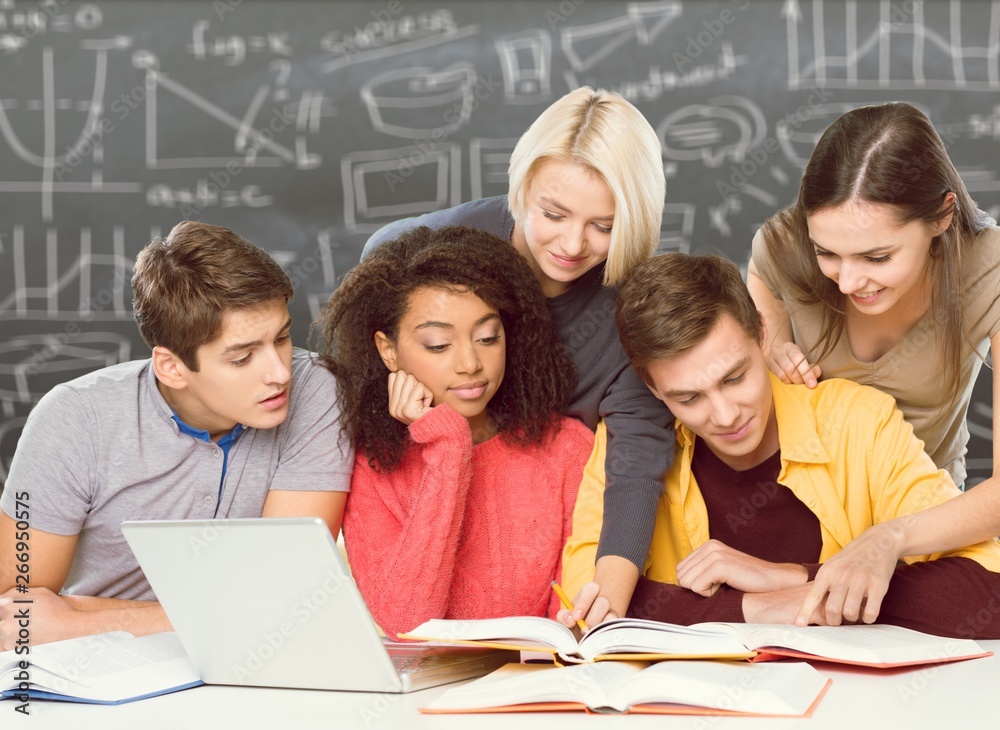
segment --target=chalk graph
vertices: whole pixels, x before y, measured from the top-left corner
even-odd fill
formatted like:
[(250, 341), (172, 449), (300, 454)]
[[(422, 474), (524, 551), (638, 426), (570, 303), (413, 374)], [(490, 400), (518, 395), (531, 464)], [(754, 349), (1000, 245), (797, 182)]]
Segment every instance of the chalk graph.
[(15, 225), (10, 236), (11, 244), (7, 271), (13, 273), (13, 289), (0, 299), (0, 314), (7, 318), (49, 320), (76, 320), (84, 318), (101, 321), (130, 319), (132, 310), (126, 303), (125, 291), (131, 276), (133, 257), (125, 254), (125, 232), (122, 226), (114, 226), (110, 239), (111, 251), (96, 252), (91, 228), (85, 227), (80, 231), (77, 253), (66, 264), (60, 264), (60, 251), (65, 252), (69, 246), (59, 243), (58, 229), (46, 228), (44, 246), (29, 244), (35, 261), (41, 256), (45, 261), (43, 281), (31, 281), (28, 264), (29, 243), (24, 226)]
[[(270, 116), (261, 123), (256, 121), (268, 98), (287, 99), (287, 90), (267, 84), (257, 87), (241, 119), (160, 70), (158, 59), (148, 51), (134, 55), (133, 63), (146, 71), (146, 165), (149, 170), (165, 169), (224, 168), (233, 162), (245, 167), (275, 167), (290, 164), (300, 169), (310, 169), (322, 164), (321, 156), (308, 151), (306, 133), (296, 133), (293, 150), (273, 139), (277, 133), (291, 127), (291, 121), (296, 121), (296, 130), (302, 130), (307, 126), (312, 133), (318, 131), (319, 120), (327, 110), (322, 93), (309, 89), (303, 90), (300, 102), (288, 109), (284, 105), (270, 110)], [(180, 158), (164, 158), (159, 152), (159, 94), (161, 88), (232, 130), (232, 154), (225, 156), (195, 156)], [(271, 152), (271, 156), (260, 156), (261, 149)], [(285, 115), (290, 110), (294, 116)]]
[[(461, 178), (461, 147), (455, 144), (430, 145), (358, 152), (344, 155), (341, 161), (341, 178), (344, 190), (344, 219), (349, 232), (373, 233), (382, 226), (399, 218), (430, 212), (461, 202), (460, 186)], [(393, 201), (388, 204), (375, 202), (388, 199)]]
[[(810, 3), (787, 0), (782, 9), (787, 34), (788, 84), (792, 89), (809, 87), (892, 90), (919, 89), (994, 91), (1000, 88), (1000, 2), (989, 2), (987, 22), (963, 25), (963, 4), (958, 0), (942, 3), (846, 0), (836, 3), (814, 0)], [(843, 27), (843, 47), (833, 48), (831, 28)], [(843, 5), (843, 20), (837, 19)]]
[(542, 29), (536, 28), (498, 38), (495, 44), (503, 73), (505, 96), (508, 103), (524, 104), (545, 101), (551, 97), (551, 79), (552, 45), (550, 35)]
[[(142, 189), (136, 182), (104, 182), (100, 168), (103, 150), (99, 130), (102, 118), (109, 52), (129, 47), (131, 39), (121, 36), (103, 40), (84, 40), (80, 42), (81, 50), (94, 53), (94, 76), (90, 99), (86, 105), (87, 117), (79, 134), (74, 142), (67, 146), (62, 154), (57, 153), (56, 114), (59, 109), (73, 106), (72, 100), (57, 99), (55, 78), (56, 70), (55, 49), (47, 44), (42, 50), (42, 86), (40, 103), (23, 105), (28, 109), (40, 108), (42, 114), (43, 150), (32, 152), (22, 141), (7, 113), (10, 102), (0, 101), (0, 134), (18, 158), (41, 171), (41, 179), (37, 182), (0, 180), (0, 193), (39, 193), (41, 200), (41, 217), (46, 222), (52, 222), (54, 215), (53, 197), (57, 194), (106, 193), (136, 193)], [(89, 146), (95, 165), (90, 182), (64, 182), (56, 180), (56, 170), (62, 166), (67, 166), (70, 160), (82, 155)]]

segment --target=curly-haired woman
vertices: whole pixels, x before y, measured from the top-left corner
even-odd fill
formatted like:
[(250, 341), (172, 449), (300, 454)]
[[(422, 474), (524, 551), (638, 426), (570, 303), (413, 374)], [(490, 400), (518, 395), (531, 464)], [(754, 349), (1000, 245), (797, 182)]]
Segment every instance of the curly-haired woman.
[(422, 226), (383, 243), (346, 276), (317, 321), (323, 341), (320, 359), (336, 375), (345, 429), (357, 454), (344, 522), (345, 541), (355, 579), (376, 622), (392, 637), (431, 618), (483, 618), (510, 615), (555, 615), (558, 605), (549, 584), (559, 576), (561, 548), (569, 534), (576, 494), (593, 441), (592, 433), (578, 421), (558, 416), (573, 392), (577, 374), (554, 329), (549, 310), (527, 263), (509, 244), (485, 232), (459, 226), (433, 230)]

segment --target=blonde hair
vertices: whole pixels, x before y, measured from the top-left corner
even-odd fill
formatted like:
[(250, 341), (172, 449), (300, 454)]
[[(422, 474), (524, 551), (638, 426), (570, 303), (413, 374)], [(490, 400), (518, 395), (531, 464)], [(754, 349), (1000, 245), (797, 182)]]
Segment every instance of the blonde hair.
[(615, 201), (614, 221), (604, 279), (606, 285), (617, 284), (636, 266), (654, 253), (658, 244), (665, 194), (665, 184), (660, 141), (649, 123), (633, 105), (616, 93), (582, 87), (565, 95), (546, 109), (521, 136), (512, 153), (508, 171), (509, 183), (508, 204), (516, 222), (524, 219), (528, 187), (541, 165), (548, 161), (582, 165), (594, 171), (607, 185)]

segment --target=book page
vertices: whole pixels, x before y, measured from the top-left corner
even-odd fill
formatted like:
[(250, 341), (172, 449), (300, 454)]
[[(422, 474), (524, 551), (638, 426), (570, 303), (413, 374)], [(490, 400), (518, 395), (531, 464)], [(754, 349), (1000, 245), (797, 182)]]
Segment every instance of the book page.
[(617, 653), (636, 654), (675, 654), (681, 656), (709, 656), (746, 657), (748, 653), (741, 639), (722, 629), (687, 627), (661, 622), (626, 619), (621, 619), (604, 623), (588, 632), (579, 642), (579, 653), (586, 661), (600, 655)]
[(807, 663), (753, 664), (741, 662), (708, 661), (659, 662), (615, 688), (611, 697), (614, 704), (625, 708), (648, 703), (672, 703), (713, 710), (761, 715), (804, 716), (826, 687), (828, 679)]
[(688, 626), (653, 620), (627, 617), (606, 621), (590, 629), (583, 638), (596, 634), (621, 628), (634, 628), (649, 629), (655, 631), (664, 631), (676, 634), (685, 634), (695, 636), (718, 635), (732, 635), (727, 623), (703, 623)]
[(791, 649), (825, 658), (871, 664), (888, 664), (940, 661), (984, 654), (982, 647), (972, 640), (936, 636), (896, 626), (882, 624), (834, 626), (818, 626), (798, 627), (789, 625), (731, 624), (732, 628), (740, 633), (748, 647), (755, 649), (770, 647)]
[(122, 632), (113, 632), (32, 647), (30, 658), (31, 686), (67, 696), (109, 702), (155, 693), (200, 681), (176, 634), (171, 632), (138, 637)]
[(32, 649), (31, 660), (33, 665), (47, 668), (67, 679), (91, 686), (108, 676), (145, 666), (187, 657), (175, 633), (169, 632), (140, 637), (127, 634), (122, 637), (110, 637), (106, 634), (81, 638), (81, 644), (73, 643), (79, 640), (42, 645)]
[[(92, 689), (88, 686), (68, 679), (41, 666), (32, 665), (29, 670), (31, 688), (75, 696), (81, 693), (85, 695)], [(14, 680), (16, 673), (12, 671), (0, 676), (0, 690), (5, 690), (18, 688), (19, 682)]]
[(592, 708), (607, 708), (611, 705), (606, 691), (636, 676), (647, 664), (634, 662), (615, 662), (557, 667), (537, 665), (509, 664), (494, 672), (469, 683), (451, 688), (423, 708), (431, 711), (468, 710), (540, 703), (576, 703)]
[(9, 662), (14, 662), (13, 667), (19, 660), (28, 660), (32, 666), (42, 667), (71, 679), (76, 679), (81, 671), (79, 664), (89, 664), (107, 648), (126, 640), (135, 638), (132, 634), (122, 631), (118, 631), (32, 646), (28, 655), (15, 655), (13, 651), (0, 653), (0, 667), (6, 669)]
[(687, 661), (650, 664), (639, 662), (610, 662), (559, 667), (547, 667), (510, 664), (491, 674), (468, 683), (450, 688), (420, 710), (432, 713), (494, 711), (520, 706), (534, 710), (564, 710), (588, 708), (594, 711), (624, 713), (639, 706), (638, 712), (689, 713), (703, 711), (707, 713), (806, 716), (826, 690), (829, 680), (806, 663), (754, 665), (743, 662)]
[(571, 630), (560, 623), (548, 618), (528, 616), (462, 620), (432, 619), (405, 633), (400, 638), (440, 641), (474, 640), (519, 647), (550, 647), (565, 655), (574, 655), (577, 649), (577, 642)]

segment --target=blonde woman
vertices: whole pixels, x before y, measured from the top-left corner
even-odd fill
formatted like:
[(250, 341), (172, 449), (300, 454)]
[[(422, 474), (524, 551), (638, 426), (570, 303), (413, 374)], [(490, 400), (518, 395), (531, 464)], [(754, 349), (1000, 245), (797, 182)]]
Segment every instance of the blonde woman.
[(623, 616), (648, 551), (664, 473), (673, 459), (673, 416), (632, 371), (613, 324), (617, 284), (640, 262), (652, 255), (657, 247), (665, 193), (660, 144), (656, 134), (637, 108), (616, 94), (584, 87), (565, 95), (547, 108), (519, 139), (510, 159), (508, 196), (471, 201), (457, 207), (395, 222), (378, 231), (366, 244), (365, 252), (418, 226), (437, 228), (460, 225), (480, 229), (507, 241), (526, 259), (547, 302), (561, 337), (578, 371), (579, 381), (568, 412), (594, 430), (602, 418), (609, 432), (607, 505), (594, 578), (602, 590), (587, 614), (593, 624), (608, 616)]

